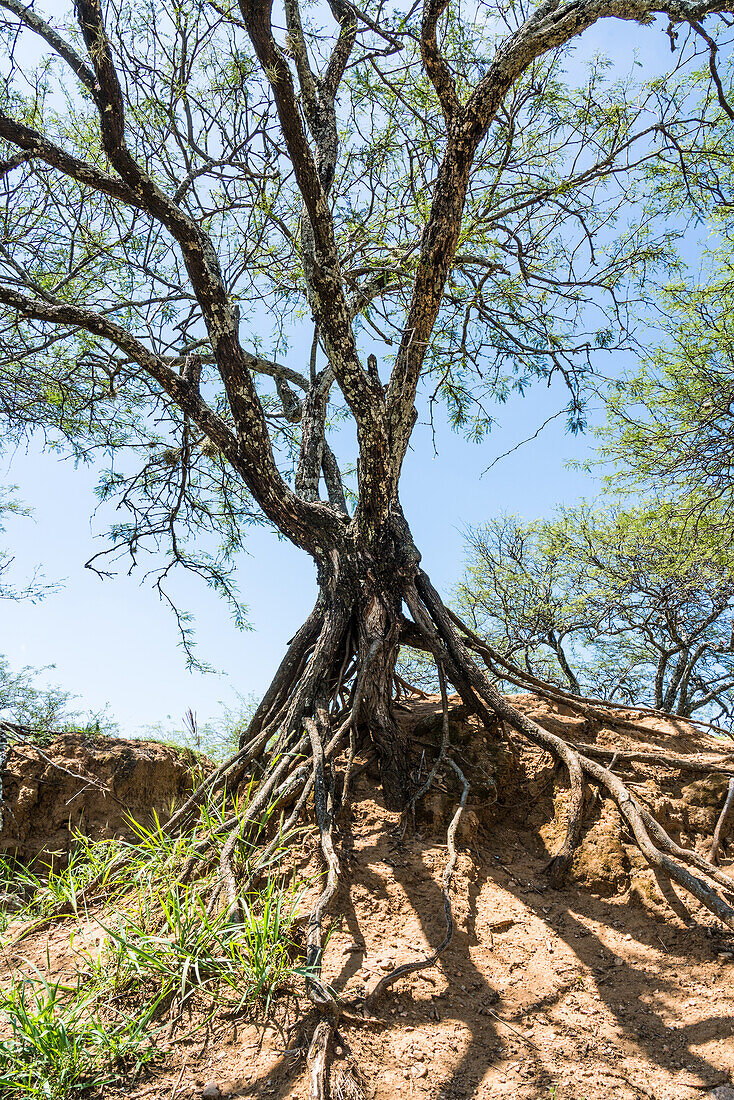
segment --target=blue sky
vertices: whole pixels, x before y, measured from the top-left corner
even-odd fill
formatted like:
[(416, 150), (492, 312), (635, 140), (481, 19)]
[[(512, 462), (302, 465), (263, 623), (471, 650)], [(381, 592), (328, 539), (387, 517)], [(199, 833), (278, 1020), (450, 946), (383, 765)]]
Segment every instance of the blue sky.
[[(56, 665), (41, 678), (59, 684), (80, 697), (79, 704), (96, 710), (108, 705), (125, 733), (141, 733), (146, 725), (162, 722), (180, 728), (183, 714), (191, 706), (201, 722), (217, 717), (223, 704), (265, 690), (288, 641), (312, 606), (315, 596), (314, 569), (307, 557), (266, 530), (253, 530), (248, 537), (248, 552), (239, 556), (238, 580), (253, 629), (244, 633), (234, 629), (224, 604), (195, 578), (180, 576), (175, 589), (181, 602), (195, 614), (199, 655), (219, 670), (218, 676), (188, 672), (172, 613), (137, 576), (101, 580), (83, 565), (100, 546), (105, 524), (90, 517), (94, 506), (95, 472), (34, 449), (6, 457), (0, 482), (18, 484), (20, 496), (35, 509), (33, 518), (9, 517), (5, 543), (15, 556), (12, 574), (19, 582), (41, 564), (47, 580), (61, 585), (37, 604), (1, 601), (2, 637), (0, 648), (14, 667)], [(564, 468), (567, 460), (586, 457), (594, 447), (591, 438), (565, 435), (562, 417), (548, 426), (540, 436), (481, 475), (494, 458), (534, 432), (546, 417), (566, 402), (562, 390), (538, 385), (526, 396), (498, 409), (501, 425), (479, 445), (470, 445), (441, 425), (437, 432), (438, 456), (433, 458), (429, 428), (417, 425), (401, 489), (406, 514), (433, 581), (445, 593), (460, 575), (463, 552), (462, 528), (506, 509), (531, 518), (549, 513), (556, 503), (595, 493), (595, 485), (581, 473)]]

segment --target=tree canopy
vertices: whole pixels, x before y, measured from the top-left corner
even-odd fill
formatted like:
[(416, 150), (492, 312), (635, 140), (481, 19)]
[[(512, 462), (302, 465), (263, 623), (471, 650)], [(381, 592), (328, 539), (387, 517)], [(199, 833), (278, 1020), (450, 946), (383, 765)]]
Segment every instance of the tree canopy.
[[(444, 3), (388, 15), (344, 4), (311, 8), (305, 21), (294, 2), (284, 5), (282, 32), (270, 31), (270, 5), (260, 11), (188, 1), (169, 5), (81, 5), (78, 20), (51, 24), (15, 0), (6, 0), (2, 28), (9, 60), (2, 88), (3, 213), (0, 409), (8, 438), (41, 431), (50, 444), (71, 446), (79, 457), (109, 456), (99, 495), (123, 505), (105, 562), (121, 547), (137, 558), (146, 544), (167, 545), (173, 561), (198, 570), (234, 601), (231, 559), (249, 522), (268, 522), (312, 550), (314, 530), (363, 500), (365, 477), (395, 484), (415, 414), (430, 418), (443, 401), (455, 426), (479, 438), (496, 417), (496, 404), (538, 378), (561, 377), (567, 382), (569, 425), (583, 424), (583, 381), (601, 354), (633, 343), (639, 316), (680, 263), (676, 245), (690, 220), (710, 208), (731, 153), (726, 100), (699, 72), (710, 52), (705, 5), (672, 11), (670, 72), (621, 71), (599, 57), (577, 59), (570, 48), (584, 28), (609, 15), (651, 23), (655, 4), (540, 10), (479, 6), (472, 17)], [(377, 416), (392, 459), (378, 461), (364, 434)], [(180, 379), (188, 354), (201, 357), (203, 378), (196, 394)], [(360, 474), (354, 482), (356, 456), (344, 416), (356, 417)], [(679, 202), (682, 173), (689, 191), (685, 208)]]
[(661, 303), (664, 310), (664, 341), (640, 363), (636, 371), (611, 387), (607, 397), (608, 419), (602, 434), (601, 457), (615, 466), (608, 479), (619, 488), (664, 495), (682, 516), (687, 515), (693, 528), (703, 515), (705, 523), (719, 522), (725, 540), (734, 514), (734, 286), (730, 252), (727, 245), (714, 258), (714, 275), (707, 283), (676, 283), (667, 288)]
[[(542, 680), (553, 682), (574, 694), (651, 707), (670, 714), (731, 719), (734, 708), (734, 562), (730, 542), (723, 546), (717, 528), (692, 530), (668, 505), (659, 504), (657, 509), (564, 509), (553, 520), (525, 523), (512, 516), (493, 521), (469, 534), (470, 561), (458, 592), (458, 609), (500, 654)], [(502, 665), (494, 671), (503, 679)]]

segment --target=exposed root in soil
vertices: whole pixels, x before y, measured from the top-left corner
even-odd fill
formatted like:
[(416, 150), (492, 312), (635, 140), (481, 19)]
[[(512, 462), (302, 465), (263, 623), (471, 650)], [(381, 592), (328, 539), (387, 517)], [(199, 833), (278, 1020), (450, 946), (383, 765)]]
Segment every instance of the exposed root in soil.
[(710, 863), (716, 865), (721, 842), (723, 830), (734, 806), (734, 778), (730, 778), (726, 799), (716, 826), (712, 842), (709, 858)]
[[(582, 835), (586, 784), (591, 783), (616, 805), (647, 864), (682, 887), (725, 924), (734, 929), (734, 882), (714, 865), (724, 822), (734, 799), (734, 778), (714, 837), (709, 860), (676, 844), (614, 769), (645, 763), (734, 776), (734, 756), (725, 753), (688, 756), (658, 750), (618, 751), (573, 742), (541, 727), (500, 693), (472, 655), (478, 652), (492, 672), (499, 663), (502, 675), (577, 714), (641, 731), (631, 711), (610, 710), (605, 702), (578, 699), (512, 668), (445, 607), (427, 576), (419, 569), (403, 595), (412, 618), (389, 614), (374, 596), (362, 610), (342, 599), (322, 597), (293, 640), (236, 753), (210, 774), (163, 827), (169, 835), (190, 826), (203, 802), (230, 796), (247, 783), (249, 799), (245, 813), (231, 813), (203, 839), (181, 873), (189, 881), (215, 839), (226, 837), (220, 853), (218, 878), (206, 904), (210, 913), (223, 904), (232, 923), (240, 920), (241, 899), (278, 847), (285, 845), (312, 798), (324, 872), (323, 884), (308, 919), (306, 939), (306, 990), (316, 1017), (307, 1057), (312, 1100), (328, 1097), (330, 1041), (341, 1017), (359, 1020), (374, 1013), (381, 998), (400, 977), (433, 965), (453, 938), (451, 887), (456, 861), (456, 833), (470, 787), (451, 750), (447, 682), (454, 685), (469, 712), (490, 728), (504, 727), (542, 749), (567, 771), (570, 788), (562, 840), (546, 869), (552, 884), (560, 884), (568, 871)], [(324, 922), (338, 892), (342, 871), (336, 825), (348, 816), (357, 749), (371, 741), (377, 753), (387, 806), (402, 809), (400, 832), (403, 836), (419, 801), (430, 792), (440, 776), (457, 795), (446, 838), (447, 859), (443, 873), (444, 938), (429, 956), (394, 968), (360, 1002), (343, 1000), (322, 980)], [(411, 644), (433, 655), (441, 689), (442, 711), (441, 739), (422, 784), (410, 776), (410, 744), (392, 716), (393, 701), (413, 689), (393, 674), (397, 645)], [(238, 881), (238, 852), (245, 842), (260, 852), (246, 882)], [(103, 884), (94, 880), (79, 901), (90, 901)]]

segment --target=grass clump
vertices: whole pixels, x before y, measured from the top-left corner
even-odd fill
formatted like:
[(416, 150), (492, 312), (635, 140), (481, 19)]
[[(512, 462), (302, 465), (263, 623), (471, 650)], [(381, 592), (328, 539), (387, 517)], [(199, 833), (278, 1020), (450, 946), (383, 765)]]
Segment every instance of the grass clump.
[[(0, 866), (0, 883), (16, 900), (13, 922), (40, 922), (61, 911), (70, 915), (70, 938), (76, 950), (76, 985), (50, 984), (39, 975), (16, 982), (0, 993), (0, 1100), (17, 1096), (55, 1100), (80, 1096), (109, 1082), (136, 1075), (156, 1057), (156, 1036), (163, 1031), (169, 1042), (186, 1009), (188, 1034), (221, 1013), (263, 1021), (286, 1009), (303, 971), (296, 924), (301, 894), (298, 883), (282, 869), (282, 849), (266, 858), (257, 840), (268, 820), (243, 824), (243, 838), (235, 855), (239, 881), (250, 884), (240, 898), (236, 919), (217, 898), (219, 854), (233, 817), (247, 812), (247, 795), (204, 808), (195, 828), (170, 836), (155, 816), (148, 827), (131, 822), (136, 838), (94, 842), (79, 833), (67, 865), (26, 868), (8, 861)], [(88, 929), (95, 924), (105, 933), (99, 946), (91, 947)]]
[(156, 1057), (157, 1051), (149, 1033), (149, 1026), (154, 1006), (131, 1018), (109, 1019), (92, 994), (57, 983), (49, 983), (38, 977), (15, 983), (0, 994), (0, 1015), (10, 1035), (0, 1041), (0, 1096), (9, 1098), (20, 1096), (35, 1100), (65, 1100), (114, 1081), (123, 1072), (129, 1081)]
[(144, 982), (154, 989), (153, 995), (183, 1007), (196, 994), (207, 996), (213, 1008), (226, 1008), (227, 1012), (269, 1014), (276, 996), (289, 987), (296, 972), (294, 960), (297, 950), (293, 933), (299, 898), (296, 888), (287, 886), (275, 878), (268, 879), (263, 888), (240, 899), (240, 919), (232, 922), (224, 911), (209, 912), (201, 884), (183, 885), (175, 882), (136, 897), (133, 906), (121, 915), (115, 925), (104, 925), (108, 938), (101, 965), (116, 990), (139, 989)]

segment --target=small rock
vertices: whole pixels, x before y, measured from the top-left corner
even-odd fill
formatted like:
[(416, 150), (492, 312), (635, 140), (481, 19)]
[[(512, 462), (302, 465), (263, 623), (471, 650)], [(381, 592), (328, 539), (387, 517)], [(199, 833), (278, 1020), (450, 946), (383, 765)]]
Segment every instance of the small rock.
[(419, 1078), (425, 1077), (427, 1074), (427, 1068), (423, 1065), (415, 1065), (413, 1068), (412, 1073), (414, 1077)]
[(216, 1082), (211, 1081), (206, 1083), (202, 1090), (201, 1095), (202, 1100), (220, 1100), (222, 1094)]

